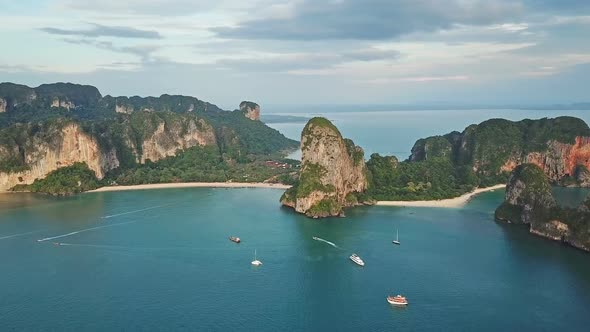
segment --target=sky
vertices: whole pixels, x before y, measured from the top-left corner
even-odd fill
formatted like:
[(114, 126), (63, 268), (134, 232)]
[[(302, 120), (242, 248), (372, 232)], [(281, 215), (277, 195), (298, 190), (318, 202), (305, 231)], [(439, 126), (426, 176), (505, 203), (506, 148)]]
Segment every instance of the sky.
[(264, 105), (360, 105), (453, 103), (458, 104), (546, 104), (590, 101), (590, 1), (586, 0), (317, 0), (100, 0), (0, 0), (0, 80), (33, 86), (60, 81), (94, 85), (105, 95), (160, 95), (164, 93), (191, 95), (229, 109), (235, 108), (241, 100), (252, 100)]

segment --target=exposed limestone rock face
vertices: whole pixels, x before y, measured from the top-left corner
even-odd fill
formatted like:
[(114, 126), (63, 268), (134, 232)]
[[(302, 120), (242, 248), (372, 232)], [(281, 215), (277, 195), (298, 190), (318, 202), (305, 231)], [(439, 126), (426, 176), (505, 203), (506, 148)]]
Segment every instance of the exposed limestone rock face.
[(364, 151), (350, 140), (343, 138), (337, 128), (329, 120), (322, 118), (312, 118), (302, 132), (301, 142), (302, 160), (300, 178), (298, 183), (286, 192), (281, 199), (282, 204), (293, 208), (298, 212), (311, 217), (324, 217), (341, 215), (344, 207), (353, 206), (359, 204), (357, 195), (363, 193), (367, 188), (366, 168), (364, 160)]
[(239, 106), (240, 106), (240, 110), (243, 112), (245, 117), (255, 121), (259, 121), (260, 119), (260, 106), (257, 104), (252, 102), (246, 101), (242, 101)]
[[(574, 177), (579, 166), (583, 166), (587, 169), (590, 168), (590, 137), (585, 137), (577, 136), (574, 144), (568, 144), (555, 141), (548, 141), (546, 152), (532, 152), (524, 155), (524, 157), (512, 157), (502, 166), (502, 170), (507, 171), (512, 171), (516, 165), (524, 163), (531, 163), (541, 167), (552, 183), (557, 183), (568, 177)], [(590, 186), (590, 182), (581, 180), (580, 186)]]
[(119, 104), (115, 105), (115, 112), (118, 113), (129, 114), (133, 113), (134, 109), (133, 106), (124, 105), (120, 105)]
[(590, 196), (577, 210), (558, 206), (552, 194), (549, 180), (541, 168), (534, 164), (524, 164), (516, 167), (513, 172), (508, 183), (504, 203), (495, 211), (496, 220), (504, 222), (528, 225), (530, 233), (550, 239), (560, 241), (590, 252)]
[(215, 145), (216, 143), (214, 128), (203, 119), (191, 119), (186, 123), (177, 122), (165, 124), (163, 120), (158, 124), (156, 129), (152, 135), (145, 139), (142, 145), (142, 150), (141, 163), (145, 163), (148, 159), (154, 162), (163, 158), (176, 155), (177, 150), (183, 150), (195, 146)]
[(51, 107), (60, 107), (65, 108), (69, 110), (75, 108), (76, 106), (71, 102), (63, 98), (61, 98), (61, 99), (56, 97), (52, 100)]
[[(99, 179), (103, 177), (106, 171), (117, 167), (119, 163), (114, 149), (106, 152), (101, 151), (98, 142), (87, 134), (83, 132), (78, 124), (72, 123), (59, 128), (48, 129), (58, 131), (56, 135), (51, 135), (49, 141), (43, 133), (30, 137), (25, 147), (19, 147), (23, 151), (25, 161), (28, 166), (27, 170), (8, 173), (0, 172), (0, 191), (8, 190), (18, 184), (31, 184), (36, 179), (45, 177), (49, 173), (61, 167), (70, 166), (76, 162), (86, 163), (90, 169), (94, 171)], [(4, 158), (11, 153), (18, 152), (19, 148), (15, 146), (16, 151), (10, 151), (5, 147), (0, 147), (0, 157)]]
[(0, 113), (5, 113), (7, 110), (7, 101), (5, 99), (1, 98), (0, 99)]
[(551, 187), (542, 169), (533, 164), (524, 164), (516, 167), (509, 180), (507, 185), (504, 204), (507, 212), (509, 210), (515, 213), (504, 213), (500, 208), (496, 212), (496, 217), (501, 220), (511, 223), (531, 224), (535, 219), (539, 217), (538, 214), (549, 215), (549, 210), (553, 208), (557, 205), (551, 193)]

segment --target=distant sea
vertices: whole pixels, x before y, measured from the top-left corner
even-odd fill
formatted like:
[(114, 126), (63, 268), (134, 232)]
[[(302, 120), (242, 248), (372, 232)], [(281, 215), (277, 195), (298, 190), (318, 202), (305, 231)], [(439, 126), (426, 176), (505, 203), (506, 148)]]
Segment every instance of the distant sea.
[[(452, 131), (462, 132), (469, 125), (479, 123), (492, 118), (502, 118), (510, 120), (549, 118), (566, 115), (578, 117), (590, 124), (590, 111), (554, 110), (516, 110), (512, 109), (488, 110), (423, 110), (369, 111), (359, 111), (337, 112), (331, 106), (326, 112), (319, 108), (312, 108), (307, 112), (285, 112), (278, 108), (271, 110), (272, 114), (309, 117), (320, 116), (326, 117), (334, 123), (345, 137), (352, 139), (358, 145), (364, 148), (366, 159), (373, 153), (397, 156), (401, 161), (409, 157), (412, 146), (418, 139), (436, 135), (443, 135)], [(291, 138), (299, 140), (305, 122), (289, 122), (285, 123), (270, 123), (269, 125)], [(301, 155), (297, 153), (292, 156), (297, 158)]]
[[(476, 331), (586, 331), (590, 325), (590, 254), (531, 235), (523, 227), (496, 224), (492, 212), (502, 202), (503, 191), (483, 193), (461, 209), (362, 207), (347, 211), (347, 217), (313, 221), (278, 205), (281, 189), (226, 189), (190, 188), (92, 193), (66, 198), (55, 198), (31, 194), (0, 194), (0, 331)], [(430, 113), (416, 113), (327, 114), (345, 133), (368, 151), (387, 153), (408, 151), (416, 138), (458, 129), (489, 116), (437, 111)], [(590, 190), (557, 189), (560, 197), (571, 204), (584, 198)], [(411, 304), (404, 308), (388, 305), (386, 295), (405, 294)], [(347, 258), (355, 252), (365, 260), (366, 267), (358, 267)], [(286, 124), (291, 136), (302, 128), (302, 124)], [(251, 267), (255, 249), (263, 266)], [(398, 229), (401, 246), (390, 243)], [(243, 239), (240, 245), (227, 240), (232, 235)], [(335, 245), (312, 239), (315, 235)]]

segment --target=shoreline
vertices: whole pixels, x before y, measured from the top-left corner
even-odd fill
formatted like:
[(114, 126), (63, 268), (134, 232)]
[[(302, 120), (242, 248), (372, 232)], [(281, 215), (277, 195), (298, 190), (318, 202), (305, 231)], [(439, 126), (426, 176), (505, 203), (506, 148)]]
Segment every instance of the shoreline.
[(87, 193), (98, 192), (127, 191), (136, 190), (163, 189), (180, 188), (259, 188), (282, 189), (290, 189), (290, 185), (267, 183), (250, 183), (228, 182), (184, 182), (182, 183), (170, 183), (148, 184), (121, 186), (107, 186), (85, 192)]
[(458, 208), (462, 207), (467, 203), (475, 196), (481, 193), (499, 189), (503, 189), (507, 186), (504, 184), (499, 184), (494, 186), (483, 188), (479, 188), (471, 192), (455, 198), (438, 200), (418, 201), (377, 201), (376, 206), (385, 206), (408, 207), (425, 207), (448, 208)]

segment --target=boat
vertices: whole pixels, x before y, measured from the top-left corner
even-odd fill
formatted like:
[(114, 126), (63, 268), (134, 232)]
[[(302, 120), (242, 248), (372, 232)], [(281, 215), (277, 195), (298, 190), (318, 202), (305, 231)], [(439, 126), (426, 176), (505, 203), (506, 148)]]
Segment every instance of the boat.
[(319, 238), (314, 236), (314, 237), (311, 238), (314, 240), (321, 240)]
[(255, 251), (254, 260), (250, 263), (255, 266), (259, 266), (262, 265), (262, 262), (256, 258), (256, 249)]
[(396, 231), (396, 240), (393, 240), (392, 243), (398, 245), (402, 244), (399, 241), (399, 233), (397, 229)]
[(236, 243), (240, 243), (241, 241), (239, 237), (230, 236), (229, 239), (231, 241)]
[(408, 301), (407, 301), (406, 297), (405, 297), (401, 295), (397, 295), (395, 296), (388, 296), (387, 299), (388, 303), (395, 305), (408, 305)]
[(355, 263), (360, 266), (364, 266), (365, 264), (363, 260), (357, 255), (353, 253), (350, 257), (351, 260)]

